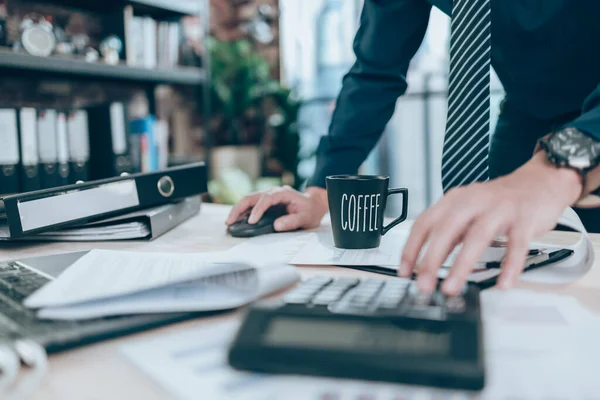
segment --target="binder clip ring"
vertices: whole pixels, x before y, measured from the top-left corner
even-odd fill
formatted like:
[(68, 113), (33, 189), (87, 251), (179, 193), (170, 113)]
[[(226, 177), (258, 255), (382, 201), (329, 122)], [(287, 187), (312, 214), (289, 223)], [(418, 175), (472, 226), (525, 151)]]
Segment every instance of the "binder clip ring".
[(167, 198), (171, 196), (173, 194), (175, 186), (173, 180), (168, 176), (163, 176), (158, 180), (157, 187), (159, 192), (163, 197)]

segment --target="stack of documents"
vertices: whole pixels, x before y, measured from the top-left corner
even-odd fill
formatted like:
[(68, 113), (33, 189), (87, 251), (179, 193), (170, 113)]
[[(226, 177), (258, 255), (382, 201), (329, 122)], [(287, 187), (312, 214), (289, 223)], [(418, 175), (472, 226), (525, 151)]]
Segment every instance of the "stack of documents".
[(224, 253), (184, 254), (158, 253), (143, 253), (119, 251), (94, 250), (81, 258), (55, 279), (27, 298), (24, 303), (27, 307), (38, 309), (38, 317), (53, 319), (86, 319), (112, 315), (192, 311), (214, 311), (236, 308), (297, 282), (300, 276), (294, 267), (280, 264), (258, 267), (246, 263), (232, 262)]
[[(16, 240), (37, 241), (102, 241), (155, 239), (174, 228), (200, 212), (201, 202), (200, 197), (191, 197), (180, 201), (124, 214), (109, 218), (105, 218), (81, 224), (70, 225), (62, 228), (45, 230), (36, 234), (24, 236)], [(0, 239), (10, 239), (10, 232), (2, 233), (2, 226), (6, 226), (8, 222), (0, 212)]]
[(60, 230), (39, 233), (35, 236), (27, 237), (24, 239), (38, 241), (95, 241), (124, 240), (139, 239), (147, 237), (151, 234), (150, 228), (146, 223), (134, 221), (133, 222), (119, 223), (107, 225), (99, 225), (85, 226), (77, 228), (67, 228)]

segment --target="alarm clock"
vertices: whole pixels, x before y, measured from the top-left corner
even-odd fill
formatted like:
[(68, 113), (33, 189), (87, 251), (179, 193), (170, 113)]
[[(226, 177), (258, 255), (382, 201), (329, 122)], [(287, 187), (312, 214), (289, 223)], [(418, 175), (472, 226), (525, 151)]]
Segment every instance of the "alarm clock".
[(56, 38), (53, 32), (53, 25), (42, 16), (38, 14), (28, 14), (21, 23), (21, 42), (22, 46), (29, 54), (37, 56), (46, 57), (52, 54), (56, 46)]

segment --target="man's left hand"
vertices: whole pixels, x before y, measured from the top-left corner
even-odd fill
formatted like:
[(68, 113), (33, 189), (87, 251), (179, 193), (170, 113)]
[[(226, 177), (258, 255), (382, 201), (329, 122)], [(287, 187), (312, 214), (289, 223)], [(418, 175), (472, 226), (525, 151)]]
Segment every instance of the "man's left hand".
[(476, 263), (495, 239), (499, 236), (508, 238), (507, 251), (502, 264), (503, 270), (498, 282), (500, 288), (510, 288), (515, 284), (524, 267), (531, 240), (544, 234), (555, 227), (557, 220), (566, 208), (577, 201), (582, 191), (581, 179), (577, 172), (564, 168), (557, 168), (547, 163), (544, 152), (539, 152), (526, 164), (510, 175), (487, 182), (454, 189), (450, 191), (436, 204), (427, 210), (416, 220), (403, 252), (399, 274), (404, 277), (410, 277), (415, 270), (418, 274), (417, 284), (421, 291), (430, 292), (435, 289), (439, 269), (458, 244), (462, 246), (442, 287), (444, 293), (454, 295), (459, 293)]

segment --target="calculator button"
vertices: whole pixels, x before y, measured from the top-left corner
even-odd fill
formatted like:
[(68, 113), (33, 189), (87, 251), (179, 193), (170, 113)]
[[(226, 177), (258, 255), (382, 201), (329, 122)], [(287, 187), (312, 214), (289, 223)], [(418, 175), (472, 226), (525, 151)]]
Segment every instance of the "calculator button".
[(380, 302), (377, 307), (378, 309), (393, 310), (397, 309), (400, 302), (400, 301), (386, 299)]
[(288, 294), (291, 295), (305, 296), (309, 298), (313, 297), (317, 290), (309, 288), (298, 288), (300, 289), (293, 290), (293, 291)]
[(350, 302), (350, 306), (356, 308), (364, 308), (368, 307), (370, 303), (370, 298), (353, 297)]
[(395, 293), (390, 293), (380, 296), (379, 301), (378, 308), (391, 309), (397, 309), (404, 296), (404, 292), (397, 292)]
[(449, 312), (456, 313), (462, 313), (464, 312), (466, 308), (466, 304), (464, 298), (461, 296), (451, 296), (453, 297), (448, 297), (446, 301), (446, 305)]
[(327, 305), (338, 300), (342, 295), (343, 292), (339, 291), (335, 291), (331, 290), (333, 291), (324, 291), (318, 294), (313, 300), (313, 304), (320, 305)]
[(409, 294), (415, 296), (413, 295), (418, 295), (420, 292), (418, 287), (416, 281), (412, 281), (409, 286), (408, 289)]
[(379, 279), (369, 279), (364, 281), (364, 282), (360, 287), (378, 290), (379, 289), (384, 285), (384, 281)]
[(284, 297), (284, 303), (292, 305), (302, 305), (306, 304), (310, 301), (310, 297), (304, 296), (291, 296), (289, 295)]
[(404, 314), (409, 317), (417, 318), (421, 319), (440, 320), (445, 319), (445, 314), (442, 307), (432, 306), (427, 307), (419, 308), (412, 307), (406, 310)]
[(360, 281), (358, 278), (346, 277), (339, 277), (341, 278), (337, 278), (334, 282), (334, 284), (344, 285), (350, 287), (352, 287), (358, 285)]
[(414, 301), (413, 305), (417, 307), (425, 307), (429, 306), (432, 302), (432, 296), (428, 294), (423, 293), (419, 293), (413, 297)]
[(333, 280), (331, 277), (321, 276), (316, 276), (310, 278), (302, 284), (319, 284), (324, 285), (331, 282)]
[(321, 305), (326, 306), (336, 301), (338, 299), (331, 297), (324, 297), (320, 296), (318, 297), (317, 297), (312, 300), (312, 304), (317, 305)]

